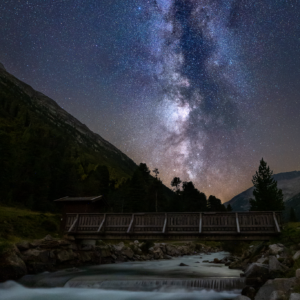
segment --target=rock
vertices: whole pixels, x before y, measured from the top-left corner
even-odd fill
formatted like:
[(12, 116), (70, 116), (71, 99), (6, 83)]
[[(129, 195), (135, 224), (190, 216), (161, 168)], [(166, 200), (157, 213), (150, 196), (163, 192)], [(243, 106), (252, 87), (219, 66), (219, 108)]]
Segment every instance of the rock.
[(76, 257), (75, 253), (71, 250), (60, 250), (62, 251), (57, 251), (56, 255), (57, 259), (59, 262), (63, 262), (75, 259)]
[(240, 295), (235, 298), (233, 299), (236, 300), (252, 300), (248, 297), (243, 295)]
[(179, 266), (189, 266), (183, 263), (180, 263)]
[(82, 251), (80, 254), (80, 258), (82, 262), (88, 262), (92, 260), (92, 255), (91, 253), (86, 251)]
[(271, 295), (273, 291), (281, 291), (286, 294), (290, 292), (291, 288), (294, 286), (296, 281), (295, 278), (277, 278), (273, 280), (269, 280), (260, 288), (255, 297), (255, 300), (269, 300), (270, 296)]
[(253, 287), (249, 286), (245, 286), (247, 287), (244, 287), (241, 293), (243, 296), (247, 296), (248, 297), (252, 300), (254, 299), (256, 292), (256, 291)]
[(16, 244), (17, 248), (21, 251), (25, 251), (29, 249), (30, 247), (29, 242), (27, 241), (22, 241)]
[(129, 247), (125, 247), (122, 251), (122, 254), (126, 256), (126, 257), (130, 259), (133, 258), (134, 253)]
[(42, 249), (43, 250), (34, 249), (30, 249), (22, 253), (22, 257), (23, 259), (26, 263), (30, 262), (41, 263), (55, 263), (55, 258), (52, 254), (51, 251)]
[(117, 251), (122, 251), (123, 250), (125, 246), (123, 242), (118, 243), (120, 244), (113, 245), (114, 249)]
[(173, 256), (179, 256), (180, 254), (180, 253), (177, 248), (174, 245), (168, 244), (166, 246), (166, 251), (168, 255)]
[(298, 269), (297, 268), (296, 273), (295, 275), (297, 276), (295, 277), (300, 279), (300, 269)]
[(47, 235), (42, 239), (45, 241), (52, 241), (55, 239), (49, 234)]
[(105, 246), (96, 246), (95, 249), (99, 252), (100, 252), (101, 257), (106, 258), (111, 256), (112, 254), (108, 246), (107, 245)]
[(165, 259), (174, 259), (172, 257), (166, 254), (162, 257)]
[(0, 255), (0, 283), (1, 281), (12, 280), (16, 280), (23, 276), (27, 274), (27, 268), (24, 262), (19, 256), (19, 252), (17, 248), (16, 247), (14, 248), (10, 250), (12, 251), (8, 251)]
[(136, 240), (135, 239), (134, 244), (138, 244), (137, 245), (140, 243), (138, 242), (140, 241)]
[(269, 245), (270, 254), (272, 255), (276, 255), (278, 254), (284, 250), (284, 247), (280, 246), (282, 244), (278, 245), (280, 244), (272, 244), (274, 245)]
[(45, 241), (41, 243), (40, 248), (47, 249), (51, 249), (60, 247), (60, 245), (59, 241), (51, 240), (45, 240)]
[(298, 251), (294, 254), (293, 259), (294, 261), (298, 259), (300, 256), (300, 250)]
[(95, 247), (94, 245), (85, 244), (81, 244), (80, 246), (80, 250), (85, 251), (92, 251), (96, 248)]
[(298, 293), (292, 293), (290, 296), (289, 300), (300, 300), (300, 294)]
[(264, 264), (267, 260), (267, 258), (266, 257), (262, 257), (258, 259), (257, 262), (257, 263)]
[(285, 300), (287, 298), (286, 295), (283, 291), (279, 290), (276, 290), (272, 292), (269, 298), (269, 300)]
[(73, 241), (75, 241), (75, 237), (70, 235), (65, 235), (62, 237), (66, 240)]
[(284, 272), (288, 270), (288, 267), (287, 267), (279, 262), (275, 256), (269, 256), (269, 272), (276, 274)]
[(40, 246), (43, 242), (43, 240), (34, 240), (34, 241), (29, 243), (29, 245), (31, 248), (35, 248)]
[(266, 265), (261, 264), (257, 263), (252, 263), (245, 271), (245, 277), (248, 278), (254, 278), (258, 277), (263, 278), (268, 278), (269, 272), (268, 266)]

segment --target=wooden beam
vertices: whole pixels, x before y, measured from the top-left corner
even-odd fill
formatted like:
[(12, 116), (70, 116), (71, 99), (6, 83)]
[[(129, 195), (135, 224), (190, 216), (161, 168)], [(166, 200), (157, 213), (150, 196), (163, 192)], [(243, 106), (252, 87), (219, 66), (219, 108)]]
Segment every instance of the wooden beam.
[(165, 219), (163, 228), (162, 233), (165, 233), (167, 222), (167, 212), (165, 215)]
[(273, 212), (273, 216), (275, 224), (275, 228), (277, 232), (281, 232), (280, 228), (277, 221), (276, 214), (277, 213)]
[(127, 232), (128, 234), (130, 232), (134, 219), (134, 214), (132, 214), (131, 222), (130, 222)]
[(237, 232), (240, 233), (240, 229), (238, 217), (238, 213), (236, 213), (236, 220)]
[(77, 213), (76, 218), (71, 226), (68, 231), (69, 232), (73, 231), (72, 230), (76, 224), (79, 218), (79, 216)]
[(202, 233), (202, 213), (200, 213), (200, 214), (199, 218), (200, 216), (199, 223), (199, 233)]
[(98, 232), (100, 232), (103, 226), (104, 229), (104, 225), (106, 218), (106, 214), (104, 214), (104, 217), (97, 231)]

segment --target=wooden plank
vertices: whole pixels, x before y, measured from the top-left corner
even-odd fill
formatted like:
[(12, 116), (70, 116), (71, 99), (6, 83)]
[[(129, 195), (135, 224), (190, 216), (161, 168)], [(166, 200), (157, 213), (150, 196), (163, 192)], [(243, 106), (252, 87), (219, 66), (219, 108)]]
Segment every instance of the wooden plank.
[(106, 214), (104, 214), (104, 217), (97, 231), (98, 232), (100, 232), (103, 226), (104, 229), (104, 225), (106, 218)]
[[(131, 229), (134, 219), (134, 214), (132, 214), (132, 217), (128, 228), (127, 233), (129, 233)], [(122, 225), (122, 227), (123, 227), (123, 226)]]
[(79, 217), (78, 213), (76, 216), (76, 218), (71, 226), (68, 231), (69, 232), (71, 232), (74, 227), (78, 221)]
[(165, 219), (163, 228), (162, 233), (165, 233), (167, 222), (167, 212), (165, 215)]
[(240, 228), (239, 224), (238, 213), (236, 213), (236, 222), (237, 232), (240, 233)]
[(280, 228), (278, 224), (275, 212), (273, 212), (273, 217), (275, 224), (275, 228), (278, 233), (280, 233), (280, 231), (281, 233)]
[(199, 218), (199, 233), (203, 232), (202, 231), (202, 213), (200, 213)]

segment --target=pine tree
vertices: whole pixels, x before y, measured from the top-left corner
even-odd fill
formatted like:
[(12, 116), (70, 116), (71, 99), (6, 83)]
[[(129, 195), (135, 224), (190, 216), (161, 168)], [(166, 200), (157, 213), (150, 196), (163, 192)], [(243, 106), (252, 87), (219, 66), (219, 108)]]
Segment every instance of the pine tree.
[(282, 190), (277, 188), (277, 181), (273, 177), (273, 173), (270, 169), (266, 162), (261, 158), (259, 169), (253, 177), (252, 181), (254, 185), (254, 189), (253, 194), (255, 199), (251, 199), (250, 202), (251, 206), (250, 211), (283, 211), (284, 209), (283, 197)]
[(292, 222), (297, 222), (297, 218), (294, 208), (291, 207), (290, 210), (290, 216), (289, 221)]
[(230, 204), (228, 204), (227, 207), (227, 211), (231, 212), (233, 210)]

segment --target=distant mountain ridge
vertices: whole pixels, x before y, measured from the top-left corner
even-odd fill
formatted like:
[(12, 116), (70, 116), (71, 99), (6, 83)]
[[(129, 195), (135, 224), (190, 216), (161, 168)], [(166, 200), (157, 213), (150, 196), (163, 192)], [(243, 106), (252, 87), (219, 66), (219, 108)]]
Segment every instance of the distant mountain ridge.
[[(300, 171), (294, 171), (290, 172), (285, 172), (276, 174), (272, 177), (276, 180), (278, 184), (278, 188), (282, 189), (284, 198), (284, 201), (288, 202), (289, 199), (300, 193)], [(253, 197), (253, 193), (254, 187), (252, 187), (234, 197), (229, 201), (224, 203), (226, 207), (229, 203), (234, 211), (248, 211), (250, 208), (250, 204), (249, 200)]]

